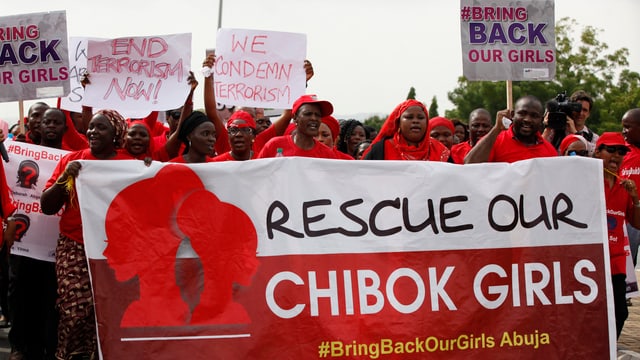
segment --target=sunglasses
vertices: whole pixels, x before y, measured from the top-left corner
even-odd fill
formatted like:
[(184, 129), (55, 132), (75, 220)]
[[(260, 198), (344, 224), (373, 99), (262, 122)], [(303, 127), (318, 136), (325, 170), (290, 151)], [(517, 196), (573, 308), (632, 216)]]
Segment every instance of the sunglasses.
[(585, 157), (588, 156), (588, 151), (586, 150), (570, 150), (567, 155), (570, 156), (581, 156)]
[(235, 135), (239, 133), (250, 134), (252, 133), (253, 129), (249, 127), (245, 127), (241, 128), (237, 127), (231, 127), (229, 128), (228, 129), (228, 133), (231, 135)]
[(181, 115), (181, 111), (171, 111), (169, 114), (173, 119), (178, 120), (179, 120), (179, 119)]
[(629, 149), (625, 147), (624, 147), (604, 145), (600, 147), (601, 150), (605, 150), (609, 153), (613, 154), (617, 152), (620, 156), (625, 156), (629, 151)]

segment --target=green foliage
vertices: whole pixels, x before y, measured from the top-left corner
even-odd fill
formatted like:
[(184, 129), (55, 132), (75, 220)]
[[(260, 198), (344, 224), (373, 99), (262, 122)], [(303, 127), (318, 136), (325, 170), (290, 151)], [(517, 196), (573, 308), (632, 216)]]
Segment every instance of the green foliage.
[[(572, 34), (576, 34), (577, 21), (564, 17), (556, 23), (556, 79), (548, 82), (513, 82), (513, 96), (514, 100), (525, 95), (533, 95), (539, 98), (543, 103), (553, 98), (562, 91), (566, 91), (568, 95), (578, 90), (584, 90), (594, 98), (594, 105), (586, 126), (599, 133), (609, 130), (620, 131), (620, 118), (629, 108), (640, 107), (640, 75), (636, 72), (627, 69), (629, 51), (625, 47), (611, 52), (608, 46), (597, 38), (601, 30), (586, 25), (579, 34), (579, 39), (572, 39)], [(445, 111), (445, 117), (467, 119), (473, 109), (482, 107), (494, 114), (499, 110), (506, 108), (506, 82), (494, 82), (484, 81), (472, 82), (460, 76), (457, 88), (447, 94), (449, 99), (457, 109)]]
[(439, 116), (438, 109), (438, 105), (436, 96), (433, 96), (431, 103), (428, 109), (429, 118), (433, 118), (434, 117)]
[(411, 99), (415, 100), (416, 98), (416, 92), (414, 87), (411, 87), (407, 96), (407, 100)]
[(386, 119), (386, 115), (385, 117), (381, 117), (377, 115), (368, 118), (364, 120), (363, 125), (368, 125), (373, 127), (379, 131), (382, 125)]

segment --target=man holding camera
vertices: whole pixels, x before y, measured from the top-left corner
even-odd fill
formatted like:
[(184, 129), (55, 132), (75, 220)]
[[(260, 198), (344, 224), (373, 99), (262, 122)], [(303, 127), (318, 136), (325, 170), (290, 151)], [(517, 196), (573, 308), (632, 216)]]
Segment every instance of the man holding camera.
[(585, 124), (593, 104), (593, 100), (584, 90), (578, 90), (567, 99), (565, 94), (560, 94), (553, 100), (547, 102), (546, 106), (547, 110), (545, 116), (544, 124), (546, 126), (542, 136), (550, 142), (558, 149), (563, 139), (568, 135), (573, 134), (581, 136), (587, 140), (588, 145), (587, 149), (589, 158), (593, 156), (599, 136), (588, 128)]

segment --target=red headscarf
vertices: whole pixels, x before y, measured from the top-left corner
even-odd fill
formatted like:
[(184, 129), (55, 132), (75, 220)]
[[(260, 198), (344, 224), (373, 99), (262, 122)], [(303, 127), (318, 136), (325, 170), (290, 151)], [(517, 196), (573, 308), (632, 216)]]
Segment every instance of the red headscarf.
[(329, 115), (321, 118), (321, 122), (328, 126), (332, 134), (333, 141), (335, 142), (340, 132), (340, 125), (338, 121), (333, 117)]
[[(252, 115), (246, 111), (240, 110), (236, 110), (230, 117), (227, 122), (227, 128), (231, 127), (231, 126), (240, 128), (247, 127), (254, 129), (256, 128), (256, 123)], [(235, 120), (242, 120), (238, 123), (234, 123)], [(244, 121), (244, 123), (241, 122)]]
[(452, 134), (455, 133), (455, 129), (454, 125), (452, 121), (444, 117), (437, 116), (430, 119), (429, 118), (427, 134), (428, 133), (430, 133), (433, 128), (440, 126), (444, 126), (449, 129), (451, 130)]
[(428, 120), (428, 110), (422, 102), (410, 99), (399, 104), (387, 118), (382, 126), (380, 131), (363, 156), (371, 149), (375, 143), (392, 138), (393, 145), (400, 154), (404, 154), (411, 159), (420, 160), (426, 160), (429, 155), (430, 145), (430, 138), (426, 132), (424, 138), (417, 147), (409, 145), (404, 137), (399, 131), (399, 122), (401, 116), (409, 107), (418, 106), (423, 110)]
[(154, 151), (154, 142), (152, 138), (152, 133), (150, 128), (148, 124), (143, 120), (134, 120), (129, 122), (128, 129), (132, 128), (133, 126), (137, 126), (139, 125), (144, 127), (147, 132), (149, 136), (149, 144), (145, 153), (138, 156), (138, 159), (144, 159), (144, 157), (153, 157)]

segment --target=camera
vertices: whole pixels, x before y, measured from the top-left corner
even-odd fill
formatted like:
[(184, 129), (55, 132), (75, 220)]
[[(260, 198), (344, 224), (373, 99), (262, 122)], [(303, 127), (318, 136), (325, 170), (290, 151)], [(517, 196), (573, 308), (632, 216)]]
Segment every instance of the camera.
[(582, 104), (578, 102), (569, 102), (566, 95), (566, 91), (563, 92), (559, 94), (553, 99), (546, 103), (546, 107), (548, 114), (548, 126), (555, 130), (564, 130), (566, 125), (566, 115), (574, 119), (576, 113), (580, 113), (582, 109)]

